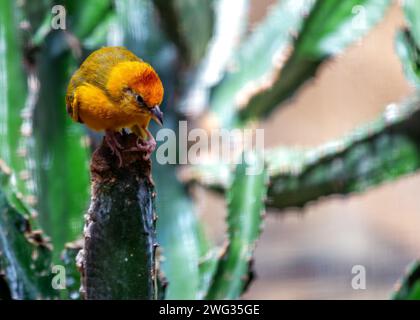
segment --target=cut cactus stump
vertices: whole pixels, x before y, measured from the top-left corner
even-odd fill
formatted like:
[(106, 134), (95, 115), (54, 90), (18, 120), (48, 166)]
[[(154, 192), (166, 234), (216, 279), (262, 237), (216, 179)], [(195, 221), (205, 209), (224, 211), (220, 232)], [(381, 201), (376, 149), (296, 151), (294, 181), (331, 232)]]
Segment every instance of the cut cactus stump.
[[(85, 299), (154, 299), (158, 297), (157, 286), (157, 272), (155, 258), (156, 246), (155, 227), (156, 217), (154, 209), (154, 187), (151, 177), (151, 161), (143, 159), (143, 154), (139, 152), (122, 152), (123, 164), (120, 168), (118, 158), (114, 156), (105, 141), (100, 146), (93, 154), (91, 165), (92, 194), (90, 207), (86, 217), (84, 235), (85, 243), (77, 258), (77, 262), (82, 274), (82, 289)], [(137, 136), (130, 134), (117, 135), (119, 143), (127, 150), (135, 145)]]

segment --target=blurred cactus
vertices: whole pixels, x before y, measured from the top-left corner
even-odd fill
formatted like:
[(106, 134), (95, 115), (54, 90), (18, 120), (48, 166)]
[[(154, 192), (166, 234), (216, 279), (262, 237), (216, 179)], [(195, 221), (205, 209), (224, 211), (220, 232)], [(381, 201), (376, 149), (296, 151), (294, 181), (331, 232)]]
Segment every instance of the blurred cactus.
[[(420, 168), (420, 100), (420, 96), (416, 95), (399, 104), (391, 104), (386, 107), (386, 111), (379, 118), (356, 129), (341, 139), (327, 143), (315, 148), (291, 148), (279, 147), (265, 151), (265, 157), (270, 175), (270, 183), (266, 205), (272, 208), (285, 209), (292, 207), (301, 207), (324, 196), (335, 194), (347, 194), (353, 192), (360, 192), (377, 185), (413, 172)], [(183, 179), (190, 182), (195, 181), (222, 193), (226, 189), (232, 179), (230, 165), (215, 164), (196, 166), (183, 171)]]
[(153, 0), (155, 4), (160, 16), (162, 26), (170, 39), (175, 42), (180, 52), (180, 57), (186, 65), (197, 65), (204, 55), (206, 51), (208, 43), (213, 33), (213, 22), (214, 18), (213, 9), (213, 1), (209, 0), (200, 1), (178, 0), (169, 1), (161, 0)]
[(18, 26), (15, 4), (9, 1), (5, 1), (0, 4), (0, 68), (1, 72), (0, 83), (0, 101), (1, 105), (0, 118), (0, 153), (1, 159), (14, 171), (10, 173), (16, 177), (13, 180), (16, 184), (17, 191), (20, 197), (29, 197), (31, 187), (28, 181), (28, 174), (25, 161), (26, 150), (23, 142), (29, 131), (23, 124), (22, 114), (25, 109), (25, 98), (27, 94), (27, 83), (22, 62), (23, 53), (20, 49), (22, 48), (21, 38), (15, 36)]
[(408, 27), (398, 32), (396, 40), (396, 50), (403, 64), (404, 70), (408, 79), (418, 88), (420, 85), (420, 29), (419, 21), (420, 13), (420, 4), (418, 1), (406, 0), (403, 7)]
[(397, 290), (393, 293), (392, 298), (395, 300), (420, 300), (420, 262), (415, 260), (408, 268), (406, 273), (397, 285)]
[[(266, 170), (257, 155), (246, 154), (254, 157), (249, 165), (244, 155), (242, 163), (237, 166), (232, 184), (227, 194), (228, 210), (228, 215), (227, 220), (228, 226), (229, 242), (218, 260), (216, 268), (211, 279), (206, 297), (208, 299), (238, 299), (252, 279), (251, 269), (253, 252), (262, 227), (264, 202), (266, 194), (267, 184), (267, 179)], [(249, 174), (248, 170), (255, 170), (254, 174)]]
[(36, 230), (32, 230), (30, 222), (27, 217), (28, 212), (19, 204), (19, 200), (11, 184), (11, 170), (1, 163), (0, 170), (0, 274), (4, 274), (5, 279), (8, 284), (11, 298), (16, 299), (47, 299), (57, 297), (57, 292), (51, 286), (52, 275), (51, 272), (51, 250), (50, 245), (41, 232)]
[[(220, 120), (221, 127), (231, 127), (237, 125), (244, 125), (250, 121), (254, 121), (266, 116), (281, 103), (292, 96), (300, 86), (313, 76), (322, 62), (344, 50), (348, 45), (357, 40), (381, 19), (390, 2), (389, 0), (319, 1), (289, 1), (279, 1), (263, 22), (243, 42), (233, 60), (233, 71), (227, 73), (225, 78), (214, 89), (210, 111), (216, 114), (216, 119)], [(358, 6), (362, 6), (365, 17), (361, 26), (357, 26), (357, 22), (353, 9)]]
[[(281, 146), (264, 152), (264, 170), (256, 175), (245, 175), (249, 163), (186, 166), (181, 172), (179, 166), (153, 162), (153, 179), (157, 195), (136, 168), (129, 177), (111, 169), (112, 182), (98, 181), (98, 171), (93, 171), (93, 195), (87, 222), (90, 226), (94, 215), (96, 225), (85, 230), (85, 243), (73, 242), (82, 236), (83, 216), (88, 209), (90, 151), (99, 143), (97, 135), (70, 121), (65, 113), (64, 92), (71, 73), (91, 51), (105, 45), (123, 45), (153, 65), (160, 75), (165, 87), (165, 127), (177, 131), (179, 120), (209, 120), (210, 128), (249, 128), (286, 102), (314, 75), (322, 64), (357, 41), (382, 19), (391, 0), (292, 0), (278, 0), (254, 30), (247, 32), (248, 0), (163, 1), (159, 0), (58, 1), (46, 0), (39, 6), (30, 1), (0, 2), (0, 296), (21, 299), (63, 298), (78, 299), (80, 283), (76, 261), (77, 254), (83, 277), (83, 288), (87, 298), (235, 299), (240, 297), (252, 278), (251, 258), (263, 223), (264, 205), (275, 208), (301, 207), (326, 195), (358, 192), (416, 171), (420, 165), (419, 98), (417, 93), (401, 103), (391, 104), (377, 120), (362, 126), (345, 137), (314, 149), (287, 149)], [(223, 249), (211, 244), (197, 215), (187, 186), (194, 181), (227, 194), (228, 243)], [(407, 76), (415, 85), (419, 84), (419, 31), (420, 12), (418, 1), (406, 0), (403, 4), (408, 26), (397, 35), (396, 48)], [(51, 288), (51, 262), (63, 264), (66, 270), (67, 288), (59, 292)], [(65, 5), (67, 16), (67, 30), (51, 29), (51, 8), (56, 4)], [(395, 297), (417, 297), (417, 280), (410, 274)], [(159, 280), (159, 266), (169, 283), (165, 291)], [(153, 199), (158, 217), (155, 242)], [(38, 232), (30, 227), (42, 228), (53, 246)], [(130, 252), (135, 254), (133, 259), (124, 260)], [(157, 242), (159, 255), (155, 257)]]

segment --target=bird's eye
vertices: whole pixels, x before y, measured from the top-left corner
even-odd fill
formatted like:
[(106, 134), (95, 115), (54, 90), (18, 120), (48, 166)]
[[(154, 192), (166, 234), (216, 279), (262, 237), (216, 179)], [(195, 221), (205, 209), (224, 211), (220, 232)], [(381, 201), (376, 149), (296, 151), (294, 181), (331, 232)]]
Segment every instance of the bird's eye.
[(144, 99), (139, 95), (136, 95), (136, 100), (138, 104), (142, 106), (146, 106)]

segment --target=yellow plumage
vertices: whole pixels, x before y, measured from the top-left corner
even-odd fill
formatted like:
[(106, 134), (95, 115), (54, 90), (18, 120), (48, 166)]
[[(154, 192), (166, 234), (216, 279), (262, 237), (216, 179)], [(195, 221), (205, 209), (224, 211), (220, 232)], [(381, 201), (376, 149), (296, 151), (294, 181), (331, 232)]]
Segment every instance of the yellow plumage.
[[(145, 138), (147, 134), (147, 127), (153, 115), (152, 109), (160, 105), (163, 97), (163, 86), (158, 76), (151, 66), (123, 47), (107, 47), (98, 50), (91, 54), (74, 74), (71, 79), (67, 90), (66, 101), (67, 110), (73, 119), (83, 123), (93, 130), (107, 130), (118, 131), (124, 128), (131, 128), (135, 133), (140, 134)], [(145, 105), (139, 105), (138, 96)]]

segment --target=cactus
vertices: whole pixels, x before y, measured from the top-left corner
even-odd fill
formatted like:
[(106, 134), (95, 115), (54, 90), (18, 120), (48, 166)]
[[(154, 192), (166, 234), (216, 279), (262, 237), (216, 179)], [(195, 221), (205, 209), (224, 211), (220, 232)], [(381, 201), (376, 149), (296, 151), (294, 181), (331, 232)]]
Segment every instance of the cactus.
[(257, 158), (249, 166), (244, 157), (242, 163), (237, 166), (232, 184), (227, 194), (228, 210), (227, 222), (228, 226), (229, 242), (218, 260), (217, 266), (210, 283), (206, 297), (208, 299), (238, 299), (252, 279), (250, 268), (252, 264), (252, 257), (256, 242), (261, 231), (262, 225), (263, 204), (266, 193), (267, 179), (265, 168), (251, 173), (247, 170), (256, 170), (258, 166), (261, 166), (260, 161), (256, 155), (252, 155)]
[(83, 248), (83, 239), (80, 239), (73, 242), (66, 244), (64, 249), (61, 254), (60, 258), (66, 271), (66, 279), (65, 277), (66, 289), (61, 296), (62, 299), (77, 300), (82, 298), (80, 290), (80, 273), (79, 268), (76, 263), (77, 258), (79, 253)]
[(403, 9), (406, 22), (407, 22), (408, 28), (413, 35), (413, 37), (417, 46), (420, 44), (420, 26), (418, 18), (420, 15), (420, 5), (418, 1), (412, 0), (405, 0), (403, 3), (402, 9)]
[[(417, 92), (402, 102), (389, 105), (379, 118), (361, 126), (342, 138), (314, 148), (285, 148), (281, 146), (257, 154), (265, 169), (251, 176), (245, 173), (257, 163), (224, 164), (185, 166), (144, 161), (134, 154), (125, 154), (127, 166), (120, 169), (97, 135), (70, 121), (65, 113), (64, 92), (70, 74), (89, 52), (105, 45), (124, 45), (155, 67), (165, 85), (165, 127), (177, 131), (179, 120), (210, 123), (210, 128), (251, 128), (293, 97), (306, 82), (314, 77), (320, 66), (356, 42), (381, 20), (390, 4), (391, 0), (353, 0), (343, 1), (321, 0), (278, 0), (255, 29), (247, 32), (249, 0), (164, 1), (160, 0), (55, 1), (47, 0), (41, 4), (2, 2), (0, 8), (0, 207), (0, 298), (27, 299), (61, 298), (68, 299), (238, 299), (252, 280), (252, 255), (262, 227), (264, 206), (281, 210), (291, 207), (301, 207), (324, 196), (359, 192), (416, 171), (420, 165), (419, 140), (419, 97)], [(193, 181), (226, 194), (228, 243), (222, 249), (210, 241), (198, 216), (188, 188)], [(417, 87), (419, 83), (419, 1), (407, 0), (402, 4), (408, 25), (396, 35), (396, 49), (408, 79)], [(402, 280), (402, 286), (393, 298), (418, 298), (417, 267)], [(66, 271), (66, 289), (59, 292), (51, 288), (51, 262), (63, 264)], [(54, 30), (51, 26), (51, 7), (56, 4), (64, 4), (67, 14), (67, 30)], [(90, 152), (96, 147), (91, 164), (91, 203), (88, 211)], [(133, 137), (127, 134), (121, 137), (123, 143), (131, 145)], [(86, 212), (86, 223), (82, 241), (82, 224)], [(43, 234), (40, 228), (51, 238), (51, 244)]]
[(10, 169), (3, 163), (0, 168), (0, 271), (7, 283), (11, 298), (16, 299), (47, 299), (57, 297), (57, 292), (51, 287), (52, 275), (49, 271), (51, 270), (51, 246), (39, 230), (32, 230), (27, 210), (22, 210), (22, 205), (17, 205), (19, 201), (10, 183), (11, 177)]
[(409, 266), (407, 271), (400, 281), (397, 285), (397, 288), (393, 294), (391, 299), (398, 300), (420, 300), (420, 261), (415, 261)]
[[(156, 211), (158, 216), (157, 227), (157, 239), (160, 246), (159, 250), (162, 257), (160, 263), (164, 275), (168, 280), (165, 297), (169, 299), (195, 299), (199, 297), (200, 283), (199, 267), (200, 251), (207, 240), (200, 236), (201, 227), (194, 211), (194, 207), (186, 189), (178, 180), (176, 176), (176, 166), (170, 165), (162, 165), (153, 161), (152, 175), (157, 192), (156, 205)], [(175, 112), (173, 102), (175, 98), (176, 83), (177, 79), (175, 76), (177, 67), (174, 63), (176, 56), (176, 51), (156, 22), (154, 9), (150, 1), (140, 0), (127, 2), (123, 1), (116, 1), (117, 21), (120, 21), (125, 35), (124, 45), (135, 52), (139, 53), (147, 61), (155, 66), (165, 86), (165, 98), (162, 108), (165, 112), (165, 127), (176, 129), (178, 116)], [(131, 11), (136, 8), (141, 11), (141, 19)], [(146, 25), (149, 32), (143, 31)]]
[[(66, 242), (74, 240), (78, 238), (82, 230), (81, 214), (88, 204), (89, 180), (87, 161), (88, 157), (88, 143), (82, 128), (74, 125), (62, 111), (54, 107), (62, 103), (65, 90), (65, 81), (69, 76), (65, 68), (75, 62), (68, 51), (56, 57), (50, 52), (43, 50), (39, 60), (39, 80), (41, 84), (38, 101), (34, 109), (32, 116), (33, 143), (30, 149), (33, 154), (36, 164), (33, 173), (36, 183), (38, 196), (36, 206), (38, 210), (40, 224), (51, 237), (55, 247), (63, 249)], [(52, 34), (46, 39), (46, 43), (60, 41)], [(55, 64), (55, 71), (51, 72), (50, 63)], [(58, 175), (64, 180), (65, 184), (57, 180)], [(68, 224), (60, 223), (64, 216)], [(76, 176), (74, 170), (81, 171)], [(46, 112), (49, 116), (45, 117)]]
[[(263, 90), (266, 83), (275, 77), (278, 67), (289, 53), (292, 38), (291, 35), (296, 33), (301, 27), (304, 20), (304, 16), (311, 7), (314, 1), (296, 1), (289, 0), (285, 1), (279, 1), (270, 13), (242, 43), (238, 49), (238, 53), (234, 56), (230, 62), (232, 71), (226, 73), (222, 81), (215, 86), (214, 91), (210, 99), (210, 111), (220, 122), (220, 127), (232, 127), (239, 122), (237, 112), (239, 108), (249, 96), (248, 92), (250, 89), (255, 90), (259, 88)], [(289, 18), (281, 19), (286, 16)]]
[[(277, 6), (259, 27), (245, 40), (233, 62), (235, 68), (215, 89), (215, 93), (211, 105), (211, 110), (221, 121), (220, 126), (225, 127), (231, 127), (237, 125), (243, 125), (250, 121), (254, 121), (266, 116), (280, 103), (291, 97), (304, 82), (313, 76), (320, 65), (330, 57), (339, 53), (350, 44), (357, 40), (381, 19), (390, 2), (389, 0), (360, 0), (336, 2), (337, 1), (318, 1), (313, 5), (314, 1), (279, 1)], [(351, 25), (357, 23), (354, 8), (363, 8), (364, 19), (362, 26), (358, 27), (357, 33)], [(299, 34), (294, 42), (293, 34)], [(280, 19), (286, 15), (289, 19)], [(325, 19), (328, 15), (327, 24)]]
[(0, 157), (13, 169), (12, 174), (17, 176), (15, 180), (17, 185), (17, 191), (21, 197), (29, 198), (30, 194), (30, 187), (27, 182), (27, 167), (25, 158), (24, 140), (21, 134), (23, 121), (21, 115), (25, 108), (25, 98), (27, 91), (27, 86), (23, 66), (21, 65), (22, 53), (19, 49), (22, 45), (19, 38), (15, 36), (18, 23), (14, 14), (15, 10), (15, 3), (7, 1), (0, 4), (0, 41), (2, 48), (0, 52), (0, 67), (2, 71), (2, 75), (0, 78), (0, 102), (2, 106), (1, 111), (0, 122), (1, 138), (0, 143)]
[(419, 140), (419, 133), (417, 129), (420, 120), (419, 113), (420, 102), (417, 96), (399, 106), (395, 105), (390, 105), (384, 115), (375, 121), (356, 130), (349, 136), (339, 141), (329, 143), (317, 149), (306, 151), (302, 154), (301, 161), (294, 162), (288, 172), (283, 171), (284, 167), (280, 161), (272, 161), (272, 174), (268, 205), (281, 209), (293, 206), (300, 207), (323, 196), (334, 194), (346, 194), (352, 192), (361, 192), (376, 185), (393, 180), (418, 170), (420, 165)]
[(417, 88), (420, 86), (420, 72), (419, 68), (420, 62), (420, 35), (418, 31), (420, 27), (418, 24), (418, 18), (420, 15), (420, 7), (418, 2), (408, 0), (404, 2), (404, 10), (407, 23), (409, 27), (400, 31), (399, 32), (396, 37), (396, 51), (402, 62), (406, 76)]
[[(249, 97), (247, 104), (241, 107), (239, 114), (241, 121), (254, 120), (268, 114), (280, 103), (290, 96), (309, 78), (313, 76), (320, 65), (329, 58), (338, 54), (349, 45), (357, 40), (363, 35), (382, 18), (391, 1), (387, 0), (379, 0), (331, 1), (317, 1), (304, 23), (296, 40), (293, 44), (293, 51), (284, 63), (280, 76), (268, 88)], [(363, 14), (363, 24), (358, 27), (356, 14)], [(358, 9), (364, 13), (357, 13)], [(352, 32), (347, 31), (353, 28)]]
[(176, 44), (180, 51), (180, 56), (183, 60), (185, 64), (189, 64), (196, 65), (204, 55), (213, 30), (213, 0), (194, 1), (182, 0), (167, 1), (163, 0), (154, 0), (155, 5), (160, 14), (162, 25), (168, 35)]
[[(417, 129), (420, 122), (420, 99), (418, 95), (414, 96), (399, 104), (390, 104), (379, 118), (354, 130), (343, 138), (336, 141), (332, 141), (315, 148), (303, 149), (278, 148), (264, 151), (270, 177), (270, 184), (267, 197), (267, 206), (279, 209), (285, 209), (291, 207), (302, 207), (306, 204), (321, 197), (336, 194), (347, 194), (351, 192), (361, 192), (369, 188), (414, 172), (420, 168), (419, 133)], [(220, 192), (226, 189), (232, 179), (228, 165), (195, 166), (183, 172), (185, 182), (198, 182)]]
[[(79, 263), (82, 270), (82, 291), (87, 299), (156, 299), (158, 295), (157, 288), (158, 277), (155, 260), (155, 253), (157, 245), (155, 231), (156, 216), (153, 202), (155, 194), (150, 174), (150, 161), (143, 160), (140, 153), (124, 153), (124, 166), (120, 168), (104, 142), (93, 154), (91, 166), (92, 184), (92, 196), (91, 205), (86, 218), (83, 249), (80, 253)], [(135, 146), (137, 137), (133, 134), (122, 136), (120, 143), (128, 148)]]
[[(200, 116), (205, 110), (209, 102), (212, 87), (220, 82), (229, 63), (231, 57), (237, 48), (244, 35), (247, 24), (247, 14), (249, 6), (249, 0), (243, 0), (231, 1), (229, 0), (218, 0), (213, 2), (214, 9), (217, 13), (214, 23), (214, 32), (207, 46), (207, 51), (200, 63), (186, 78), (191, 83), (184, 90), (183, 97), (179, 103), (179, 109), (185, 114), (192, 118)], [(231, 14), (234, 9), (235, 15)]]

